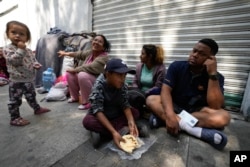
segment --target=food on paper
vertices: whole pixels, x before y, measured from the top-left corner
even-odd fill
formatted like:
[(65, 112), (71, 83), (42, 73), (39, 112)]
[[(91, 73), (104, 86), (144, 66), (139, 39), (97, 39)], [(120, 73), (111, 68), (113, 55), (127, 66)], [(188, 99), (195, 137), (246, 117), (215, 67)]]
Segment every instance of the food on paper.
[(132, 135), (128, 134), (129, 135), (125, 135), (121, 138), (125, 139), (125, 142), (120, 142), (120, 145), (123, 150), (128, 153), (132, 153), (134, 149), (141, 147), (141, 143), (140, 145), (137, 139), (137, 138)]

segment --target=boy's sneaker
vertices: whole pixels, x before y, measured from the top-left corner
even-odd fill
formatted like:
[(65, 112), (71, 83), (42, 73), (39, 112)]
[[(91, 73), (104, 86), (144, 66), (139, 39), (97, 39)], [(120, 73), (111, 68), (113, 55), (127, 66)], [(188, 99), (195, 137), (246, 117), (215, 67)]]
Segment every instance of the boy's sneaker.
[(149, 137), (149, 130), (147, 125), (146, 125), (140, 124), (142, 125), (137, 125), (139, 133), (139, 137)]
[(101, 137), (99, 133), (92, 131), (90, 131), (92, 144), (94, 148), (98, 148), (101, 144)]

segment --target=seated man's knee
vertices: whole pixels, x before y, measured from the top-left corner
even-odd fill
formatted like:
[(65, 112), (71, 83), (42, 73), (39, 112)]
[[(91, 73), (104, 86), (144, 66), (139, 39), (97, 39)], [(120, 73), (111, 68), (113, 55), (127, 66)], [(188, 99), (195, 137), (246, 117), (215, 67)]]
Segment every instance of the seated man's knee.
[(146, 105), (149, 106), (150, 106), (152, 101), (151, 98), (152, 100), (151, 96), (148, 96), (146, 99)]
[(231, 119), (231, 116), (229, 112), (223, 109), (219, 109), (221, 110), (216, 110), (216, 113), (219, 117), (219, 121), (217, 122), (219, 122), (223, 125), (225, 126), (229, 124)]
[(150, 95), (152, 96), (148, 96), (146, 99), (146, 105), (150, 107), (151, 106), (155, 105), (159, 105), (158, 102), (159, 104), (160, 96), (156, 95)]
[(227, 125), (229, 124), (231, 119), (231, 115), (228, 111), (224, 110), (223, 109), (223, 113), (224, 117), (223, 115), (224, 119), (223, 117), (224, 121), (224, 124)]
[(219, 127), (223, 127), (229, 124), (231, 119), (230, 113), (227, 111), (223, 109), (215, 110), (208, 107), (205, 107), (201, 109), (201, 112), (205, 112), (210, 123), (217, 127), (217, 126)]

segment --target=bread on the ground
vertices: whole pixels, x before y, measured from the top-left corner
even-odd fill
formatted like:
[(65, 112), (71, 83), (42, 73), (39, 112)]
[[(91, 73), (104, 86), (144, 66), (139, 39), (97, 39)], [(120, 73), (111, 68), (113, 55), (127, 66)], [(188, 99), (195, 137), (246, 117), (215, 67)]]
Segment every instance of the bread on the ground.
[(121, 140), (120, 145), (121, 147), (125, 152), (132, 153), (134, 149), (138, 148), (142, 145), (139, 144), (137, 138), (132, 135), (129, 134), (127, 135), (122, 136), (123, 140), (124, 138), (126, 142), (122, 142)]

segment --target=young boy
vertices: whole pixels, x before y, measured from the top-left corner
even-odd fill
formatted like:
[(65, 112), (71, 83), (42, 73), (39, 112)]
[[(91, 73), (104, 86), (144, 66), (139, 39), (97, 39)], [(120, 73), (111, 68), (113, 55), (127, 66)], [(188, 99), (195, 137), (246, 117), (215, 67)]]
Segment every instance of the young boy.
[[(101, 140), (101, 136), (106, 137), (112, 137), (117, 147), (121, 148), (119, 143), (124, 140), (121, 135), (124, 135), (124, 133), (130, 133), (131, 135), (138, 136), (139, 132), (136, 124), (135, 119), (139, 118), (139, 111), (131, 107), (128, 101), (128, 90), (125, 84), (125, 79), (127, 73), (135, 74), (135, 71), (128, 68), (126, 64), (120, 59), (110, 59), (104, 67), (106, 71), (98, 77), (92, 89), (89, 99), (91, 103), (91, 107), (88, 113), (83, 120), (83, 125), (87, 130), (91, 131), (93, 145), (96, 149), (100, 144)], [(147, 127), (143, 125), (140, 129), (140, 136), (142, 137), (147, 136)]]

